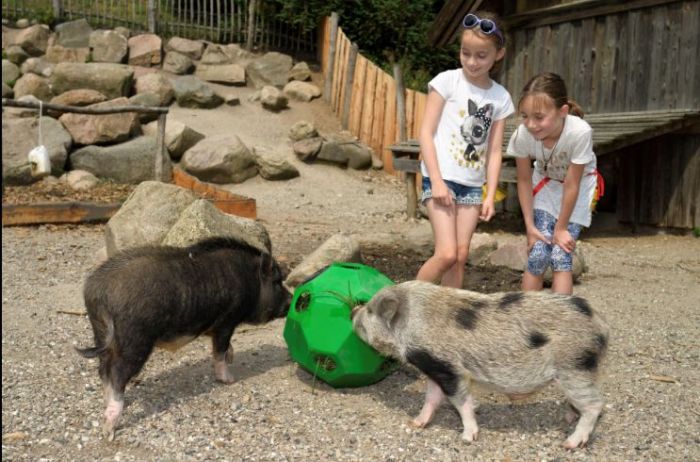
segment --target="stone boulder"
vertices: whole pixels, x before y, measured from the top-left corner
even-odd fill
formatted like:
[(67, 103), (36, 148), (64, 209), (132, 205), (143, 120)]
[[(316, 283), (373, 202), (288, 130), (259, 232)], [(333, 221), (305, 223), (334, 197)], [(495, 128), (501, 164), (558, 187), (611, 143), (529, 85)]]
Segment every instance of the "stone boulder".
[(250, 219), (227, 214), (220, 211), (205, 199), (198, 199), (189, 205), (180, 215), (178, 219), (170, 229), (163, 240), (162, 245), (181, 247), (186, 247), (206, 238), (218, 236), (229, 237), (248, 244), (264, 252), (271, 253), (271, 243), (268, 232), (262, 224)]
[(49, 46), (44, 57), (48, 62), (56, 64), (65, 62), (80, 63), (86, 63), (90, 55), (90, 50), (88, 47), (82, 48), (70, 48), (55, 44)]
[(179, 75), (182, 75), (191, 73), (195, 67), (193, 61), (188, 57), (176, 51), (170, 51), (165, 54), (162, 69), (164, 71)]
[[(72, 136), (75, 143), (85, 145), (111, 143), (117, 143), (126, 140), (140, 128), (138, 114), (134, 112), (96, 115), (90, 114), (64, 113), (59, 119)], [(108, 101), (87, 106), (91, 108), (104, 108), (128, 106), (128, 98), (121, 97)]]
[(155, 93), (158, 97), (158, 102), (157, 106), (168, 106), (172, 101), (174, 97), (174, 90), (170, 80), (163, 74), (158, 72), (143, 75), (136, 78), (134, 87), (137, 94), (144, 93)]
[(55, 44), (59, 45), (66, 48), (90, 48), (90, 36), (93, 31), (86, 19), (82, 18), (77, 20), (66, 22), (56, 25), (54, 29), (56, 37), (55, 38)]
[(308, 256), (296, 267), (291, 272), (285, 281), (286, 285), (291, 288), (295, 288), (308, 278), (332, 263), (337, 262), (361, 262), (361, 256), (359, 243), (350, 235), (340, 233), (334, 235), (325, 242)]
[(265, 86), (270, 85), (282, 89), (287, 83), (289, 79), (289, 73), (292, 67), (293, 61), (291, 57), (277, 52), (268, 52), (260, 58), (251, 61), (246, 67), (246, 74), (249, 80), (256, 89), (261, 89)]
[(276, 112), (284, 109), (288, 107), (288, 98), (283, 94), (281, 90), (273, 86), (268, 85), (262, 88), (260, 92), (260, 102), (265, 109)]
[(73, 190), (80, 191), (88, 190), (94, 188), (100, 181), (96, 176), (89, 172), (82, 170), (72, 170), (62, 175), (59, 180), (69, 185)]
[(50, 77), (53, 72), (54, 64), (48, 61), (42, 57), (33, 57), (27, 59), (21, 66), (21, 73), (24, 74), (32, 73), (37, 75), (41, 77)]
[(297, 141), (309, 138), (313, 138), (318, 137), (318, 132), (314, 125), (310, 121), (301, 120), (292, 125), (289, 131), (289, 136), (292, 141)]
[(295, 100), (306, 102), (318, 97), (321, 95), (321, 90), (315, 85), (310, 83), (294, 80), (285, 85), (284, 90), (284, 94)]
[[(107, 97), (98, 91), (87, 89), (79, 89), (77, 90), (70, 90), (52, 98), (49, 103), (60, 105), (71, 106), (87, 106), (107, 101)], [(57, 110), (49, 110), (49, 114), (53, 117), (58, 118), (64, 113)]]
[[(205, 138), (205, 135), (176, 120), (169, 119), (166, 121), (165, 136), (165, 145), (169, 152), (172, 159), (179, 160), (185, 152), (200, 141)], [(152, 122), (142, 127), (143, 133), (148, 136), (157, 138), (157, 122)]]
[(302, 61), (295, 64), (292, 68), (289, 73), (290, 80), (301, 81), (306, 81), (311, 79), (311, 71), (307, 63)]
[[(141, 182), (154, 179), (155, 175), (155, 159), (159, 148), (154, 138), (147, 136), (141, 136), (120, 144), (104, 147), (93, 145), (87, 146), (70, 153), (70, 161), (73, 168), (85, 170), (101, 178), (107, 178), (119, 183), (130, 184), (137, 184)], [(169, 172), (172, 167), (168, 158), (165, 158), (166, 168)]]
[(105, 234), (107, 254), (111, 256), (123, 249), (147, 245), (157, 245), (161, 243), (168, 233), (170, 229), (178, 220), (182, 212), (190, 206), (197, 198), (192, 192), (174, 185), (153, 181), (145, 181), (139, 184), (114, 216), (112, 216), (106, 225)]
[(260, 175), (265, 179), (270, 181), (285, 180), (291, 179), (299, 176), (300, 174), (297, 168), (281, 156), (273, 154), (262, 154), (257, 150), (255, 149), (256, 161)]
[[(39, 114), (38, 109), (21, 107), (8, 107), (3, 109), (3, 115), (9, 118), (24, 117), (29, 117), (36, 118)], [(41, 103), (41, 100), (30, 94), (22, 96), (16, 99), (17, 101), (37, 104), (37, 105)]]
[[(161, 106), (160, 96), (155, 93), (149, 92), (142, 92), (144, 93), (139, 93), (133, 96), (128, 99), (128, 104), (134, 106), (141, 106), (147, 108), (157, 107)], [(136, 113), (140, 124), (145, 124), (158, 119), (160, 115), (157, 113), (150, 112), (146, 113)]]
[(173, 51), (185, 56), (186, 56), (192, 60), (200, 60), (202, 56), (205, 46), (204, 42), (178, 37), (173, 37), (169, 39), (164, 48), (167, 53)]
[(246, 83), (245, 70), (240, 64), (233, 64), (211, 65), (201, 64), (197, 66), (194, 76), (206, 81), (232, 85), (244, 86)]
[(324, 142), (319, 153), (317, 154), (316, 159), (343, 167), (349, 167), (353, 169), (366, 169), (372, 167), (372, 154), (370, 149), (359, 141), (336, 136)]
[(126, 57), (128, 52), (128, 42), (125, 36), (113, 30), (99, 30), (91, 33), (89, 39), (89, 46), (92, 51), (92, 60), (95, 62), (118, 63), (122, 63)]
[(231, 57), (224, 51), (224, 46), (217, 44), (210, 44), (206, 49), (202, 55), (200, 64), (209, 65), (215, 65), (230, 64), (232, 61)]
[(129, 96), (132, 85), (134, 70), (125, 65), (110, 63), (58, 63), (49, 81), (54, 94), (60, 94), (67, 91), (78, 89), (92, 89), (100, 92), (110, 99), (117, 98), (121, 96)]
[(293, 143), (293, 150), (298, 159), (307, 163), (313, 162), (320, 151), (323, 144), (323, 139), (317, 136), (315, 137), (302, 139)]
[(129, 65), (149, 67), (160, 64), (162, 59), (161, 56), (162, 40), (158, 35), (147, 33), (130, 37), (128, 40), (129, 55), (128, 60)]
[(18, 66), (31, 57), (21, 46), (17, 45), (11, 45), (4, 50), (7, 60)]
[(2, 82), (2, 98), (9, 98), (13, 97), (14, 93), (11, 87), (4, 82)]
[(256, 175), (258, 171), (255, 157), (237, 135), (217, 135), (212, 137), (207, 137), (186, 151), (181, 160), (180, 164), (182, 168), (202, 181), (222, 184), (233, 183), (240, 183)]
[(2, 152), (3, 184), (18, 185), (29, 184), (37, 180), (32, 177), (27, 156), (30, 150), (39, 144), (38, 139), (39, 123), (41, 123), (42, 137), (42, 143), (47, 148), (51, 162), (51, 171), (54, 176), (59, 176), (63, 173), (68, 155), (72, 145), (72, 140), (70, 135), (57, 120), (46, 116), (39, 118), (7, 119), (3, 117), (2, 126)]
[(217, 94), (203, 81), (193, 76), (186, 76), (175, 79), (173, 86), (177, 102), (181, 107), (200, 108), (210, 109), (223, 104), (223, 98)]
[(48, 46), (49, 38), (51, 33), (48, 27), (49, 26), (36, 24), (18, 32), (15, 36), (13, 45), (18, 45), (28, 54), (32, 56), (40, 56), (46, 53)]
[(16, 82), (13, 88), (15, 98), (19, 99), (23, 96), (28, 95), (33, 95), (38, 99), (47, 102), (51, 100), (53, 96), (48, 79), (44, 78), (32, 73), (28, 73), (19, 78)]
[(20, 69), (17, 65), (6, 59), (2, 59), (2, 82), (7, 84), (10, 83), (14, 83), (20, 76)]

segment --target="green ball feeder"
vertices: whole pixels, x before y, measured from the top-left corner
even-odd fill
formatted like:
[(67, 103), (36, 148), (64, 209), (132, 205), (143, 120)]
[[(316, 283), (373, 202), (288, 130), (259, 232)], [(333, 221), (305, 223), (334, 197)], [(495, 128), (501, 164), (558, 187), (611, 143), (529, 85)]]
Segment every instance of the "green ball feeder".
[(284, 336), (292, 359), (312, 374), (335, 388), (358, 387), (378, 382), (396, 369), (399, 363), (381, 355), (354, 333), (350, 316), (352, 305), (367, 303), (382, 287), (394, 284), (390, 279), (372, 267), (355, 263), (334, 263), (298, 287), (295, 291), (285, 325)]

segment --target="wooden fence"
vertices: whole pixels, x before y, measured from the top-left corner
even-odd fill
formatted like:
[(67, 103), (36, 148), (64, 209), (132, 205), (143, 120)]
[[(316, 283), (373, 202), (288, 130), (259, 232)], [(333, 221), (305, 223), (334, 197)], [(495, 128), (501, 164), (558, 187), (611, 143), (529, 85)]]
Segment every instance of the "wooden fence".
[[(71, 0), (2, 0), (2, 18), (35, 18), (41, 21), (48, 21), (51, 17), (58, 22), (84, 18), (95, 28), (127, 27), (135, 32), (153, 32), (165, 37), (176, 36), (192, 39), (204, 39), (219, 43), (247, 43), (250, 35), (252, 39), (251, 45), (259, 50), (273, 49), (315, 55), (317, 43), (316, 31), (304, 32), (299, 28), (277, 18), (266, 2), (259, 0)], [(254, 11), (249, 11), (252, 3)], [(253, 27), (248, 27), (252, 20)]]
[[(394, 174), (391, 152), (388, 147), (399, 140), (401, 118), (397, 113), (397, 83), (393, 77), (357, 52), (357, 47), (353, 45), (340, 27), (333, 33), (331, 19), (327, 17), (322, 27), (320, 40), (322, 69), (326, 79), (330, 79), (330, 93), (327, 97), (332, 109), (340, 118), (344, 127), (373, 149), (375, 153), (384, 163), (385, 170)], [(404, 90), (406, 138), (417, 138), (425, 106), (427, 94), (408, 89)], [(334, 47), (331, 47), (331, 35), (335, 36)], [(331, 57), (331, 48), (335, 49)]]

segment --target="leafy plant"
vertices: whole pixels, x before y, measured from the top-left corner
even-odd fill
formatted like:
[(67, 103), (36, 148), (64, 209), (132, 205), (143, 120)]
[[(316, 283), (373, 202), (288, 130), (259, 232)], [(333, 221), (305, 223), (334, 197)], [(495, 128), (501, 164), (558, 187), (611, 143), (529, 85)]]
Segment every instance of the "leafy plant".
[(700, 226), (694, 228), (693, 233), (695, 237), (700, 237)]

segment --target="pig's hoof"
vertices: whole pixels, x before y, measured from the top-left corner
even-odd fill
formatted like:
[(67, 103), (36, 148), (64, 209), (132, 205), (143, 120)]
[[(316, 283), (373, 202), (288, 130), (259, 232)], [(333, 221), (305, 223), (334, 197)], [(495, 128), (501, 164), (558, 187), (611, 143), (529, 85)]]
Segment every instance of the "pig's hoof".
[(471, 443), (477, 440), (478, 436), (478, 429), (474, 430), (469, 430), (465, 429), (463, 432), (462, 436), (462, 440), (467, 441), (465, 442)]
[(226, 364), (232, 364), (234, 357), (234, 353), (233, 348), (230, 344), (224, 356), (224, 360)]
[(422, 419), (416, 418), (409, 420), (409, 425), (414, 428), (416, 429), (420, 429), (424, 428), (428, 425), (429, 421), (426, 421)]
[(572, 436), (573, 437), (570, 437), (564, 442), (563, 447), (568, 450), (585, 447), (587, 445), (588, 439), (586, 438), (576, 438)]
[(110, 423), (105, 423), (103, 427), (102, 432), (104, 438), (111, 442), (114, 441), (115, 435), (115, 430), (114, 425), (108, 424)]
[(223, 383), (227, 384), (231, 384), (235, 382), (235, 380), (234, 376), (229, 373), (221, 374), (217, 373), (216, 376), (216, 380)]

